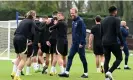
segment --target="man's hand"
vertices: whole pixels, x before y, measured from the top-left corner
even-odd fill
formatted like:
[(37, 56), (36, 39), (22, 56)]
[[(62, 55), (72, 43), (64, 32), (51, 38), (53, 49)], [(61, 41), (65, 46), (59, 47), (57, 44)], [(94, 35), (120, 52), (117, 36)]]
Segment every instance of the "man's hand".
[(127, 29), (129, 29), (129, 27), (127, 26), (124, 27)]
[(48, 46), (52, 46), (51, 45), (49, 41), (46, 41), (46, 43)]
[(120, 49), (123, 50), (124, 48), (124, 46), (120, 46)]
[(32, 41), (31, 40), (28, 44), (27, 42), (27, 45), (32, 45)]
[(41, 48), (41, 43), (38, 43), (38, 47)]
[(79, 48), (82, 48), (84, 46), (80, 44), (79, 43)]
[(54, 24), (57, 24), (59, 22), (56, 20), (54, 20)]
[(89, 44), (88, 47), (88, 49), (92, 49), (92, 45)]

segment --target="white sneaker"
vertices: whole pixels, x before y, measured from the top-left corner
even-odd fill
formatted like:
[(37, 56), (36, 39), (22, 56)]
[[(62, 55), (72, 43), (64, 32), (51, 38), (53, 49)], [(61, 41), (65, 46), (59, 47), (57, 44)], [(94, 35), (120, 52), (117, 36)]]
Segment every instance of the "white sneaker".
[(105, 80), (111, 80), (109, 78), (105, 78)]
[(107, 72), (106, 75), (106, 77), (107, 75), (110, 80), (114, 80), (111, 72)]

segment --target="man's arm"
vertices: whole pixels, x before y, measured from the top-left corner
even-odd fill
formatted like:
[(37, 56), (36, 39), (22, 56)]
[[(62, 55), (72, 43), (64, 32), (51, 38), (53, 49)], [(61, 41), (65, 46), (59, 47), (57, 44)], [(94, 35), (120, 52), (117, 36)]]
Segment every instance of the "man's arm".
[[(45, 23), (39, 23), (42, 24), (38, 27), (34, 21), (32, 24), (32, 25), (35, 29), (36, 30), (40, 32), (42, 32), (44, 29), (46, 25)], [(41, 26), (41, 27), (40, 28), (40, 26)]]
[(79, 25), (78, 26), (80, 30), (79, 34), (80, 40), (80, 44), (83, 45), (84, 45), (86, 36), (86, 27), (83, 21), (79, 21)]
[(120, 21), (117, 17), (116, 20), (116, 32), (121, 44), (122, 47), (124, 44), (122, 37), (122, 35), (120, 29)]
[(121, 28), (122, 35), (126, 37), (127, 37), (129, 33), (128, 34), (128, 29), (124, 28)]
[(56, 22), (53, 23), (56, 25), (54, 25), (49, 28), (50, 32), (53, 32), (50, 30), (53, 30), (57, 28), (58, 28), (60, 23), (56, 21)]
[(92, 47), (92, 42), (94, 38), (94, 35), (91, 33), (89, 36), (89, 41), (88, 48), (91, 49)]

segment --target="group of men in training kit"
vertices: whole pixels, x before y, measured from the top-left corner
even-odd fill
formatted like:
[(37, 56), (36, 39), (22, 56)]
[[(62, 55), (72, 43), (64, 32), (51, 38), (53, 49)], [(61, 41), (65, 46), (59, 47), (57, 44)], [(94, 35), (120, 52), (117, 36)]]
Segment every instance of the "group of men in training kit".
[[(21, 21), (15, 32), (14, 43), (15, 52), (17, 53), (17, 57), (14, 62), (13, 66), (13, 70), (11, 76), (14, 80), (21, 80), (20, 78), (20, 74), (26, 62), (27, 67), (26, 70), (26, 75), (30, 75), (30, 70), (31, 62), (33, 62), (33, 66), (35, 71), (37, 72), (38, 70), (38, 63), (42, 64), (43, 67), (42, 74), (45, 74), (49, 71), (47, 71), (49, 64), (49, 59), (51, 59), (51, 64), (50, 75), (52, 76), (57, 73), (56, 72), (56, 63), (58, 62), (60, 69), (61, 73), (57, 75), (60, 77), (69, 77), (69, 73), (72, 63), (74, 57), (77, 52), (78, 52), (80, 59), (81, 60), (83, 65), (84, 71), (83, 75), (80, 76), (83, 78), (88, 78), (88, 66), (86, 58), (85, 50), (86, 40), (86, 26), (83, 20), (79, 15), (78, 17), (78, 11), (76, 8), (72, 8), (71, 10), (70, 8), (70, 14), (73, 21), (72, 22), (72, 43), (69, 55), (68, 56), (68, 61), (67, 59), (68, 47), (67, 32), (67, 28), (68, 26), (65, 20), (65, 15), (61, 12), (54, 12), (53, 14), (53, 18), (51, 19), (47, 16), (43, 16), (43, 20), (41, 23), (39, 20), (36, 16), (36, 12), (32, 10), (30, 11), (26, 14), (26, 18)], [(125, 60), (125, 65), (124, 69), (131, 69), (127, 66), (129, 53), (126, 41), (126, 37), (128, 36), (128, 27), (127, 27), (125, 22), (123, 20), (121, 23), (121, 29), (120, 26), (120, 21), (118, 17), (116, 17), (117, 13), (117, 8), (114, 6), (110, 6), (109, 11), (110, 15), (106, 17), (102, 22), (101, 18), (98, 14), (95, 19), (96, 25), (93, 26), (89, 37), (89, 43), (88, 48), (91, 49), (92, 47), (92, 42), (93, 44), (93, 50), (96, 57), (96, 62), (97, 72), (100, 72), (105, 73), (105, 79), (108, 80), (113, 80), (112, 73), (119, 65), (122, 60), (122, 53), (121, 49), (123, 49), (126, 55)], [(111, 56), (111, 52), (113, 53), (116, 58), (116, 60), (110, 69), (109, 68), (109, 63)], [(46, 53), (46, 63), (44, 60), (43, 53)], [(101, 67), (100, 65), (99, 61), (100, 63), (101, 61)], [(124, 45), (124, 50), (123, 48)], [(32, 60), (31, 58), (32, 55)]]

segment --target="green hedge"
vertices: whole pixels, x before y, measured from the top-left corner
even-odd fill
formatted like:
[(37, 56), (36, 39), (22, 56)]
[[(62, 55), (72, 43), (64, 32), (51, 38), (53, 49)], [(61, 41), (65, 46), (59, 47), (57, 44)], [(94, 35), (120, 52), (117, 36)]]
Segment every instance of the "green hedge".
[(25, 11), (23, 10), (9, 9), (4, 9), (0, 10), (0, 16), (1, 14), (0, 19), (1, 21), (5, 20), (4, 21), (8, 20), (12, 20), (16, 19), (16, 12), (17, 10), (20, 14), (21, 12), (21, 15), (24, 15), (25, 13)]

